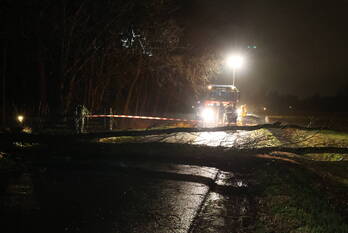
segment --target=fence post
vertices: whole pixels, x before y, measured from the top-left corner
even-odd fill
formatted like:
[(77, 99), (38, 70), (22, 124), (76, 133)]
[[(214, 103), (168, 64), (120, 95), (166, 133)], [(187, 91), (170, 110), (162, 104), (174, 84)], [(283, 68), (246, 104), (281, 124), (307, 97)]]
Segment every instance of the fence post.
[[(113, 117), (109, 117), (109, 130), (112, 131), (113, 127)], [(112, 107), (110, 107), (109, 112), (110, 115), (113, 115)]]

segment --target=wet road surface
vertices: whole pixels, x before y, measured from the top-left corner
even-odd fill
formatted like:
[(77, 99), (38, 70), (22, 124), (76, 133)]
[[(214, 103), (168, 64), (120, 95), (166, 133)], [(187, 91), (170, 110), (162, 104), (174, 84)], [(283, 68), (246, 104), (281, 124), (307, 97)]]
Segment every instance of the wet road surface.
[[(42, 164), (36, 168), (38, 172), (22, 174), (9, 185), (6, 194), (2, 195), (2, 208), (9, 211), (6, 216), (2, 216), (5, 232), (160, 232), (199, 232), (196, 223), (206, 211), (206, 202), (223, 202), (224, 198), (217, 193), (210, 192), (215, 185), (232, 185), (227, 182), (234, 175), (230, 173), (222, 173), (216, 168), (187, 165), (169, 164), (149, 162), (144, 163), (121, 161), (100, 161), (94, 164), (69, 162), (58, 164)], [(239, 188), (245, 185), (241, 180), (232, 184)], [(218, 220), (213, 219), (216, 225), (223, 224)], [(216, 211), (223, 211), (221, 206)]]

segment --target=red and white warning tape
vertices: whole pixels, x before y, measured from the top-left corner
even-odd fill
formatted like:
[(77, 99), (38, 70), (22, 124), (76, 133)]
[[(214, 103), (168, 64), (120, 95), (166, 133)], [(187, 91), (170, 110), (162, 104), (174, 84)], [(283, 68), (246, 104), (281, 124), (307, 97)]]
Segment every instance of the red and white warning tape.
[(145, 116), (141, 116), (123, 115), (88, 115), (85, 117), (90, 118), (100, 118), (104, 117), (109, 118), (122, 118), (139, 119), (156, 120), (173, 121), (191, 122), (199, 122), (196, 120), (191, 120), (175, 118), (169, 118), (159, 117)]

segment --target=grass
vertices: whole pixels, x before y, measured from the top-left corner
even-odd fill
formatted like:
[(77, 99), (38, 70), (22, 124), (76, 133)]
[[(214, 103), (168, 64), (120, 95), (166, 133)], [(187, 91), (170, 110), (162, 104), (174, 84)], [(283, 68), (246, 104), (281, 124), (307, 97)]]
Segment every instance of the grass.
[[(258, 214), (258, 232), (273, 232), (306, 233), (339, 233), (348, 232), (347, 219), (344, 219), (337, 209), (337, 204), (334, 198), (338, 196), (332, 194), (338, 190), (342, 194), (348, 191), (347, 187), (342, 186), (344, 183), (333, 183), (332, 179), (326, 180), (317, 172), (319, 167), (312, 167), (308, 170), (308, 164), (304, 166), (298, 165), (285, 166), (281, 163), (278, 165), (271, 163), (258, 170), (257, 174), (258, 180), (265, 188), (262, 192), (260, 203), (260, 210)], [(340, 168), (347, 171), (348, 166), (345, 164)], [(336, 170), (335, 166), (330, 168)]]
[(348, 142), (348, 133), (344, 132), (339, 132), (331, 130), (324, 130), (320, 132), (327, 137), (338, 140), (343, 140), (347, 142)]
[(307, 166), (308, 167), (313, 171), (324, 179), (329, 180), (327, 181), (336, 183), (336, 185), (340, 186), (344, 186), (348, 189), (348, 162), (346, 161), (337, 161), (329, 162), (323, 161), (325, 162), (309, 162)]
[(328, 161), (332, 162), (346, 160), (348, 159), (348, 154), (329, 153), (328, 153), (311, 153), (307, 154), (304, 154), (305, 158), (316, 161)]
[[(348, 146), (348, 134), (346, 133), (339, 132), (327, 130), (315, 131), (309, 132), (311, 131), (297, 130), (292, 130), (295, 132), (292, 134), (293, 140), (297, 140), (299, 141), (298, 145), (301, 146), (327, 146), (344, 147)], [(298, 138), (302, 139), (303, 140), (298, 140)]]

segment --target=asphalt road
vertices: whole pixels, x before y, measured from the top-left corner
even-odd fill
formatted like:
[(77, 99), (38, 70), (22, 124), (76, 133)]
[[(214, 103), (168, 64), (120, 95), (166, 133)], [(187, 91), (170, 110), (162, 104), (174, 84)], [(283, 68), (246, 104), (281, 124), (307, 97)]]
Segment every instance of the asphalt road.
[[(221, 173), (217, 168), (189, 165), (149, 162), (104, 161), (79, 163), (66, 161), (36, 165), (36, 173), (26, 173), (13, 180), (9, 186), (5, 195), (2, 195), (2, 206), (7, 216), (3, 216), (2, 232), (94, 232), (198, 232), (194, 226), (195, 219), (208, 201), (220, 202), (224, 199), (218, 194), (213, 194), (209, 191), (212, 184), (224, 185), (233, 185), (226, 180), (234, 174), (226, 173)], [(245, 185), (241, 180), (233, 184), (239, 188)], [(213, 221), (220, 227), (224, 224), (220, 221)]]

